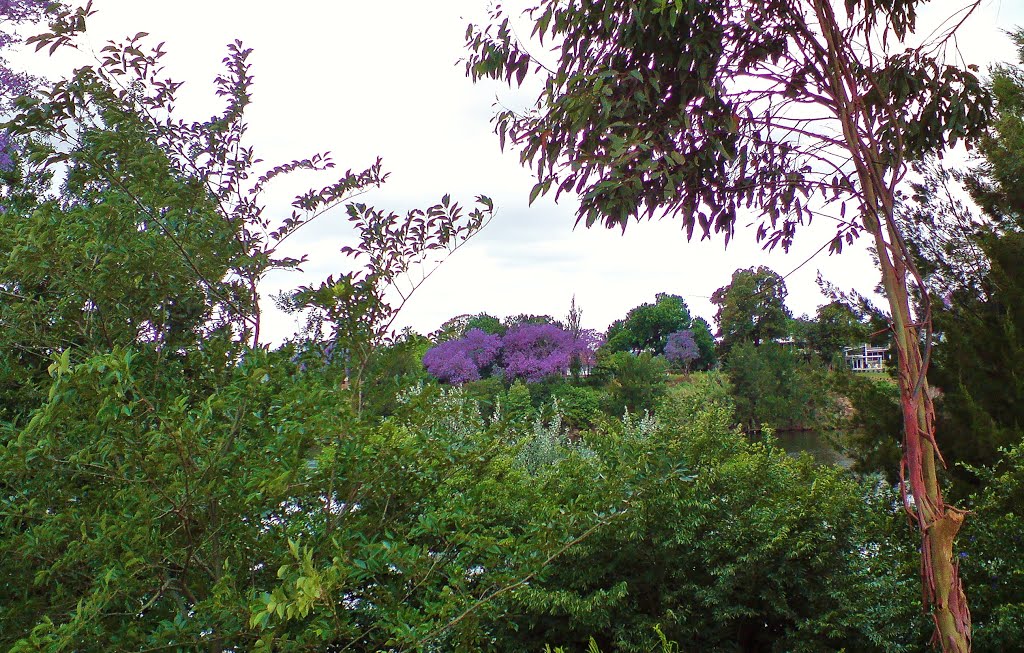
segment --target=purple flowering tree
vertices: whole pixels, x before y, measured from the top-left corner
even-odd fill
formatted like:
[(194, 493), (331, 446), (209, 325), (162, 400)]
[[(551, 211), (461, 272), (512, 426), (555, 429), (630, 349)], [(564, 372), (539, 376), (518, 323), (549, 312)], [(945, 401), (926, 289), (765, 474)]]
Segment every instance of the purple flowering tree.
[[(19, 25), (42, 22), (54, 8), (54, 3), (50, 0), (0, 0), (0, 50), (23, 42), (17, 30)], [(5, 109), (9, 109), (13, 100), (19, 96), (27, 93), (32, 89), (33, 78), (25, 72), (13, 70), (6, 58), (0, 55), (0, 106)]]
[(691, 330), (684, 330), (669, 334), (666, 341), (666, 345), (664, 351), (664, 356), (672, 365), (681, 367), (688, 372), (693, 361), (700, 357), (700, 352)]
[(489, 334), (480, 329), (470, 329), (463, 338), (443, 342), (427, 351), (422, 362), (428, 373), (444, 383), (459, 384), (480, 379), (483, 372), (493, 365), (497, 358), (502, 345), (500, 336)]
[[(14, 100), (18, 97), (30, 93), (35, 79), (25, 72), (12, 69), (7, 59), (2, 55), (2, 51), (8, 47), (22, 42), (16, 30), (21, 24), (42, 22), (53, 3), (49, 0), (0, 0), (0, 111), (6, 112), (12, 109)], [(9, 170), (13, 164), (11, 153), (12, 144), (7, 130), (0, 130), (0, 170)]]
[(589, 365), (593, 363), (596, 340), (592, 334), (581, 333), (578, 337), (553, 324), (532, 324), (526, 323), (511, 328), (503, 339), (503, 347), (502, 358), (507, 379), (521, 378), (528, 382), (537, 382), (548, 376), (567, 373), (574, 361), (582, 365)]
[(480, 379), (500, 361), (509, 380), (519, 378), (531, 383), (539, 381), (548, 376), (564, 374), (575, 366), (584, 367), (592, 365), (595, 360), (595, 353), (601, 342), (600, 336), (592, 330), (583, 330), (576, 336), (554, 324), (523, 323), (511, 328), (504, 337), (487, 333), (480, 329), (470, 329), (463, 338), (442, 342), (425, 353), (423, 363), (428, 373), (443, 383), (460, 384)]

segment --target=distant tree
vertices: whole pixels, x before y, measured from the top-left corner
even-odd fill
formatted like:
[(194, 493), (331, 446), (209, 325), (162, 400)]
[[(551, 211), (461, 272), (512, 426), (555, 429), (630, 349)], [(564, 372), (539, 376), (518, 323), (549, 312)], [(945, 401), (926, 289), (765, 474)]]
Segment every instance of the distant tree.
[(777, 429), (808, 428), (816, 427), (816, 417), (828, 400), (823, 381), (823, 371), (809, 363), (792, 348), (768, 341), (758, 348), (750, 340), (737, 343), (725, 360), (724, 367), (732, 386), (737, 420), (749, 431), (758, 433), (764, 425)]
[(468, 318), (464, 324), (463, 337), (469, 330), (478, 329), (487, 333), (502, 336), (507, 331), (507, 327), (502, 323), (500, 319), (487, 313), (479, 313)]
[(737, 343), (748, 341), (758, 346), (764, 342), (786, 336), (788, 332), (788, 320), (792, 317), (785, 303), (788, 291), (784, 280), (778, 274), (766, 267), (760, 267), (737, 270), (733, 273), (730, 284), (715, 291), (710, 300), (719, 307), (716, 315), (722, 351), (728, 352)]
[(543, 324), (554, 325), (563, 328), (564, 326), (560, 321), (549, 315), (538, 315), (522, 313), (517, 315), (507, 317), (504, 321), (505, 329), (511, 329), (514, 327), (525, 324)]
[[(585, 337), (589, 338), (588, 342), (591, 342), (596, 345), (595, 334), (584, 329), (582, 325), (582, 310), (577, 306), (575, 295), (573, 295), (565, 323), (565, 329), (573, 338), (578, 339)], [(570, 371), (574, 379), (578, 380), (585, 364), (583, 357), (577, 353), (570, 362)]]
[(669, 334), (690, 328), (691, 316), (685, 300), (681, 296), (665, 293), (657, 293), (654, 304), (645, 303), (630, 310), (625, 318), (614, 322), (608, 329), (607, 347), (612, 351), (630, 351), (637, 354), (646, 350), (658, 356), (664, 352), (667, 338)]
[(717, 363), (716, 344), (710, 325), (704, 318), (696, 317), (691, 324), (691, 328), (700, 353), (699, 357), (693, 366), (694, 369), (701, 370), (709, 370), (715, 367)]
[(686, 371), (689, 371), (691, 364), (700, 357), (700, 352), (692, 330), (685, 330), (669, 334), (663, 354), (668, 362)]
[(479, 329), (470, 329), (462, 339), (445, 341), (430, 349), (424, 354), (423, 363), (428, 373), (444, 383), (459, 384), (480, 379), (482, 373), (496, 362), (501, 346), (501, 337), (486, 333)]
[(869, 326), (865, 324), (851, 307), (841, 301), (834, 301), (817, 308), (816, 319), (810, 323), (806, 334), (808, 346), (820, 355), (823, 360), (830, 363), (835, 357), (843, 353), (844, 348), (867, 342), (869, 335)]
[(792, 340), (795, 345), (799, 348), (805, 347), (809, 336), (813, 321), (807, 314), (797, 316), (792, 316), (787, 322), (786, 337)]
[(432, 332), (429, 336), (431, 340), (437, 343), (458, 339), (465, 335), (467, 325), (473, 316), (466, 314), (461, 314), (450, 318), (441, 324), (436, 331)]
[(537, 382), (548, 376), (567, 373), (575, 359), (585, 364), (591, 364), (594, 359), (595, 342), (592, 334), (584, 334), (578, 338), (554, 324), (544, 324), (524, 323), (510, 328), (502, 341), (501, 363), (508, 379), (520, 378), (528, 382)]
[(575, 296), (573, 295), (565, 323), (566, 330), (575, 337), (579, 337), (583, 331), (582, 322), (582, 310), (577, 306)]

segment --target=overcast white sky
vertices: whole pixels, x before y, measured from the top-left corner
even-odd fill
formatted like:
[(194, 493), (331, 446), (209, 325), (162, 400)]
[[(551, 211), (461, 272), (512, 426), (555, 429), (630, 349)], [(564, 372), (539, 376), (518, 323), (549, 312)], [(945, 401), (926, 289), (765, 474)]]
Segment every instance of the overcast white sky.
[[(667, 220), (634, 224), (625, 232), (574, 228), (575, 203), (544, 200), (526, 206), (532, 179), (513, 152), (501, 153), (489, 122), (496, 96), (513, 103), (515, 93), (500, 85), (474, 85), (464, 77), (461, 59), (466, 23), (484, 17), (486, 0), (407, 1), (295, 0), (282, 4), (256, 0), (94, 0), (97, 14), (89, 24), (90, 41), (97, 51), (105, 40), (145, 31), (166, 43), (168, 74), (187, 82), (180, 107), (187, 118), (209, 117), (219, 105), (210, 90), (228, 42), (237, 38), (253, 49), (254, 101), (249, 110), (251, 142), (266, 162), (275, 164), (329, 149), (340, 169), (363, 169), (380, 156), (392, 175), (385, 188), (359, 200), (398, 211), (434, 204), (445, 192), (468, 205), (478, 193), (492, 197), (499, 214), (486, 230), (442, 266), (406, 307), (398, 322), (427, 334), (453, 315), (485, 311), (500, 317), (526, 312), (564, 317), (575, 294), (585, 325), (599, 330), (660, 291), (685, 296), (693, 313), (713, 321), (714, 310), (707, 297), (727, 283), (734, 269), (764, 264), (785, 275), (831, 238), (831, 226), (823, 222), (801, 232), (791, 253), (765, 253), (754, 242), (752, 229), (742, 230), (726, 250), (720, 240), (687, 242), (678, 222)], [(841, 287), (870, 292), (878, 278), (862, 243), (835, 257), (823, 253), (787, 279), (793, 313), (812, 313), (822, 300), (814, 280), (818, 272)], [(988, 1), (961, 33), (960, 49), (968, 64), (1015, 60), (1013, 46), (1002, 31), (1024, 24), (1024, 6), (1017, 0)], [(273, 277), (263, 293), (316, 281), (351, 265), (337, 250), (352, 239), (341, 210), (292, 240), (293, 251), (311, 255), (304, 274)], [(287, 216), (291, 192), (318, 184), (307, 176), (273, 194), (269, 210)], [(278, 341), (294, 331), (290, 318), (271, 312), (263, 329)], [(940, 0), (931, 14), (960, 7), (960, 0)]]

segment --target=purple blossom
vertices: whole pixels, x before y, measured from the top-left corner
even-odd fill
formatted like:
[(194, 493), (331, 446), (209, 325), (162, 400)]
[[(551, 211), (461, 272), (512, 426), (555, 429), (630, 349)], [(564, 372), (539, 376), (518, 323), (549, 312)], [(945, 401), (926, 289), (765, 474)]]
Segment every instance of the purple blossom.
[(700, 356), (700, 352), (691, 330), (678, 331), (668, 335), (664, 352), (665, 358), (671, 363), (682, 366), (688, 369), (690, 364)]
[(0, 171), (7, 171), (11, 170), (13, 166), (12, 149), (12, 145), (9, 134), (6, 130), (0, 130)]
[(13, 23), (41, 19), (53, 3), (52, 0), (0, 0), (0, 20)]
[(477, 329), (471, 329), (460, 339), (441, 343), (426, 352), (423, 362), (428, 373), (444, 383), (460, 384), (478, 379), (489, 370), (498, 371), (493, 366), (500, 360), (508, 379), (521, 378), (528, 382), (536, 382), (548, 376), (566, 373), (574, 361), (582, 365), (593, 365), (596, 350), (600, 343), (600, 338), (594, 331), (583, 331), (578, 338), (554, 324), (523, 323), (511, 328), (503, 338)]
[(594, 351), (594, 341), (593, 334), (577, 337), (555, 325), (549, 324), (527, 324), (517, 325), (509, 330), (503, 340), (503, 351), (502, 355), (506, 376), (510, 379), (519, 377), (528, 382), (537, 382), (548, 376), (566, 373), (574, 360), (586, 365), (593, 363)]
[(19, 96), (27, 94), (32, 89), (33, 83), (33, 79), (29, 74), (16, 72), (7, 67), (6, 63), (0, 58), (0, 97), (5, 103), (9, 103)]
[[(13, 28), (19, 23), (40, 22), (46, 17), (48, 11), (58, 6), (50, 0), (0, 0), (0, 50), (23, 41)], [(9, 68), (6, 60), (0, 57), (0, 106), (8, 108), (14, 99), (29, 92), (33, 84), (33, 77), (23, 72), (17, 72)]]
[(501, 345), (501, 339), (498, 335), (489, 334), (479, 329), (470, 329), (463, 338), (443, 342), (427, 351), (424, 356), (423, 363), (428, 373), (443, 382), (457, 384), (480, 379), (481, 373), (493, 364), (497, 358)]

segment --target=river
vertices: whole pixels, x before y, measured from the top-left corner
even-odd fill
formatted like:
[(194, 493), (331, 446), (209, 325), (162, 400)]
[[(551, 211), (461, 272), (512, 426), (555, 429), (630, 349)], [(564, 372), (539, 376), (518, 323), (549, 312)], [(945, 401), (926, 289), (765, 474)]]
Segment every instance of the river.
[(809, 453), (818, 464), (835, 464), (847, 469), (851, 467), (853, 461), (831, 445), (828, 434), (815, 430), (803, 430), (799, 431), (777, 431), (775, 436), (782, 448), (788, 453), (795, 456), (801, 453)]

